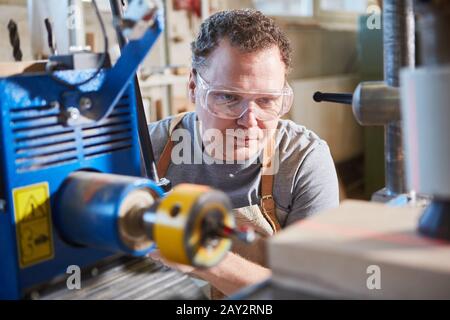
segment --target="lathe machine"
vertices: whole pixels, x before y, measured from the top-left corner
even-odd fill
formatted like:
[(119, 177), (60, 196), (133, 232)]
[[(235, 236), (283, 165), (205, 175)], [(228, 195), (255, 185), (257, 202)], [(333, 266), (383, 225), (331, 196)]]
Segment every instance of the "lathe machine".
[[(114, 298), (133, 299), (163, 297), (161, 291), (170, 291), (167, 281), (171, 280), (179, 296), (194, 298), (198, 295), (183, 295), (181, 284), (193, 288), (186, 275), (175, 274), (145, 259), (134, 260), (123, 256), (144, 257), (157, 247), (165, 257), (176, 262), (207, 268), (219, 261), (231, 246), (229, 235), (237, 232), (226, 194), (202, 186), (180, 185), (172, 190), (168, 181), (157, 176), (135, 73), (164, 28), (162, 10), (152, 1), (131, 1), (123, 15), (118, 1), (111, 1), (116, 29), (122, 48), (120, 57), (111, 68), (107, 51), (108, 40), (105, 36), (105, 52), (98, 54), (84, 51), (66, 55), (54, 55), (50, 57), (43, 72), (18, 74), (0, 78), (0, 299), (39, 298)], [(65, 287), (69, 269), (74, 266), (89, 274), (89, 290), (72, 292)], [(95, 1), (93, 1), (104, 34), (105, 28)]]

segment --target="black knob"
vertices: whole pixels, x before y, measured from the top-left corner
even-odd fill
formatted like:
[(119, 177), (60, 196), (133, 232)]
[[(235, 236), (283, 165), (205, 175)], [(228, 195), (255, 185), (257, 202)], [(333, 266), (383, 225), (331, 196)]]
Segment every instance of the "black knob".
[(337, 103), (348, 104), (352, 105), (353, 95), (354, 94), (348, 93), (324, 93), (317, 91), (319, 92), (315, 92), (313, 96), (313, 100), (316, 102), (320, 102), (324, 101)]

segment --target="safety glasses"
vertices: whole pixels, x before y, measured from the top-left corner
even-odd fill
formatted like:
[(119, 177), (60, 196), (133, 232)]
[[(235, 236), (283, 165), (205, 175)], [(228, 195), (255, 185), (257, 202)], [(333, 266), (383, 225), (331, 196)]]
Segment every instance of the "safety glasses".
[(246, 113), (251, 103), (253, 104), (253, 108), (256, 118), (263, 121), (273, 120), (286, 114), (291, 108), (293, 101), (293, 91), (287, 82), (282, 90), (263, 90), (245, 91), (236, 90), (232, 88), (216, 87), (209, 85), (201, 76), (197, 70), (196, 74), (197, 84), (197, 96), (200, 100), (201, 106), (207, 110), (216, 117), (224, 119), (239, 119)]

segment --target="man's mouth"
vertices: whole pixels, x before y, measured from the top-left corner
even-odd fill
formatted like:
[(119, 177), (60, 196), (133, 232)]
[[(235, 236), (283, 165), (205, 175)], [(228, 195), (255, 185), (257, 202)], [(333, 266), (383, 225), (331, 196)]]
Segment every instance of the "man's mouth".
[(255, 144), (258, 142), (258, 138), (254, 137), (250, 137), (246, 136), (248, 137), (234, 137), (234, 143), (235, 147), (249, 147), (253, 144)]
[(234, 140), (237, 141), (255, 141), (259, 139), (256, 137), (251, 137), (247, 136), (245, 137), (234, 137)]
[(235, 135), (233, 136), (235, 140), (240, 140), (244, 141), (245, 139), (245, 141), (252, 140), (257, 140), (260, 138), (256, 135)]

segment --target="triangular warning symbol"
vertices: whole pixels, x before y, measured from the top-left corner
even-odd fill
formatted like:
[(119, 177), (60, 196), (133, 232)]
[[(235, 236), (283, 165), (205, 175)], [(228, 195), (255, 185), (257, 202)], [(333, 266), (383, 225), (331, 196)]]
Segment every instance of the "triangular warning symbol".
[(24, 212), (23, 216), (25, 220), (38, 218), (46, 216), (46, 212), (44, 207), (45, 203), (43, 203), (39, 204), (39, 203), (33, 195), (30, 195), (24, 208)]

